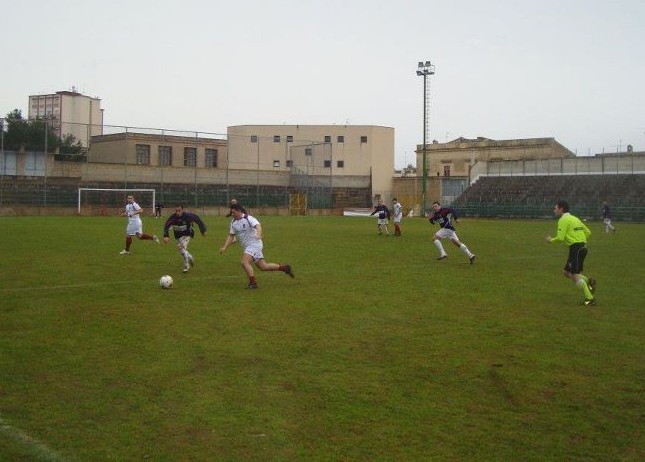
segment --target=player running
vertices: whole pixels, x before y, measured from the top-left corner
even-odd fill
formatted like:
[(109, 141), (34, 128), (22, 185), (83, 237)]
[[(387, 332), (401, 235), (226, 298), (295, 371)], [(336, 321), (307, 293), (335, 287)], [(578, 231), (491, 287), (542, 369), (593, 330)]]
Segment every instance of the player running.
[(187, 248), (190, 241), (194, 236), (194, 230), (193, 226), (195, 223), (199, 227), (201, 234), (205, 237), (207, 229), (205, 225), (198, 215), (185, 211), (183, 205), (177, 205), (174, 212), (166, 221), (164, 226), (163, 237), (164, 244), (169, 242), (169, 231), (171, 227), (178, 246), (178, 250), (182, 257), (183, 261), (183, 272), (186, 274), (195, 263), (194, 257), (188, 252)]
[(249, 280), (248, 289), (257, 289), (258, 287), (253, 267), (253, 262), (262, 271), (281, 271), (293, 278), (294, 276), (290, 265), (286, 264), (269, 263), (265, 261), (263, 253), (262, 228), (259, 221), (252, 216), (245, 213), (243, 207), (239, 204), (232, 204), (229, 209), (233, 218), (230, 225), (229, 233), (223, 245), (220, 249), (220, 254), (223, 254), (230, 245), (234, 242), (236, 237), (243, 249), (243, 254), (241, 260), (241, 264)]
[(121, 216), (125, 216), (128, 220), (126, 228), (126, 233), (125, 248), (120, 253), (120, 255), (128, 255), (130, 252), (130, 247), (133, 240), (132, 236), (136, 236), (139, 240), (152, 240), (156, 243), (160, 243), (156, 235), (151, 235), (143, 233), (143, 226), (140, 214), (144, 211), (135, 200), (133, 195), (127, 195), (127, 203), (123, 212), (121, 212)]
[(377, 224), (378, 234), (382, 235), (384, 230), (387, 236), (389, 236), (388, 223), (390, 216), (390, 212), (387, 207), (383, 203), (381, 199), (378, 199), (377, 204), (374, 208), (374, 211), (369, 215), (372, 216), (377, 214)]
[(435, 213), (429, 212), (429, 220), (432, 224), (439, 223), (440, 229), (433, 235), (434, 244), (440, 252), (440, 256), (436, 259), (441, 260), (448, 258), (441, 241), (443, 239), (449, 239), (453, 244), (461, 249), (468, 257), (471, 265), (475, 262), (475, 255), (471, 253), (467, 246), (460, 242), (455, 229), (452, 223), (453, 219), (456, 224), (459, 219), (454, 209), (447, 207), (441, 207), (440, 203), (436, 201), (431, 205)]

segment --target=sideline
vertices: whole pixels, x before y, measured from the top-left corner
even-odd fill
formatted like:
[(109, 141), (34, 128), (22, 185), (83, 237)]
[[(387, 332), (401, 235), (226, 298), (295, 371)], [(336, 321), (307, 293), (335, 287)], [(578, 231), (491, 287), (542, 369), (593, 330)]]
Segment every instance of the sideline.
[(38, 458), (38, 460), (54, 462), (62, 462), (66, 460), (59, 455), (53, 450), (29, 435), (7, 423), (5, 420), (0, 417), (0, 436), (5, 436), (10, 439), (21, 444), (26, 448), (28, 453), (33, 456)]

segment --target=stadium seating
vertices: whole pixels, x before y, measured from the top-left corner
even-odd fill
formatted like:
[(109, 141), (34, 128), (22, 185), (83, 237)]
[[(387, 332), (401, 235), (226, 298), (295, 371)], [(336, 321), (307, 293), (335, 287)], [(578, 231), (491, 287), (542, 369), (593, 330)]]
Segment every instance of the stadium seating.
[(642, 221), (645, 214), (645, 174), (620, 174), (602, 175), (555, 175), (533, 176), (483, 176), (468, 188), (453, 202), (453, 206), (465, 210), (469, 209), (473, 214), (481, 216), (548, 216), (555, 202), (561, 199), (567, 200), (572, 208), (591, 217), (599, 216), (598, 210), (603, 201), (608, 201), (616, 212), (617, 219)]

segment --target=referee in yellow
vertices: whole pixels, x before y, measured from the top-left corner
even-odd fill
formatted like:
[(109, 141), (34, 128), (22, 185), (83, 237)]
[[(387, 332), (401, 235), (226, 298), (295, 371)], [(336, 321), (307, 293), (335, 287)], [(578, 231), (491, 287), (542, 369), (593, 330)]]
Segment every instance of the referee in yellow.
[(578, 218), (569, 212), (569, 204), (563, 200), (559, 200), (554, 207), (554, 214), (559, 217), (557, 233), (555, 237), (547, 236), (545, 240), (549, 243), (555, 243), (564, 242), (569, 248), (569, 255), (563, 272), (564, 276), (572, 280), (577, 286), (581, 288), (584, 294), (584, 298), (583, 305), (588, 306), (596, 305), (596, 301), (593, 294), (595, 292), (596, 282), (594, 278), (589, 278), (582, 274), (583, 268), (583, 264), (588, 252), (587, 247), (587, 241), (591, 234), (590, 229)]

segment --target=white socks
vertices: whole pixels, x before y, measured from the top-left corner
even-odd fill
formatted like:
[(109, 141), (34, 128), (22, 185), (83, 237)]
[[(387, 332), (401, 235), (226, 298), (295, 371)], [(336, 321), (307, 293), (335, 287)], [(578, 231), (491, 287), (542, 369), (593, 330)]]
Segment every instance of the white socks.
[(446, 253), (440, 240), (434, 240), (434, 245), (436, 246), (440, 253), (440, 256), (445, 256), (446, 254)]
[(473, 255), (469, 250), (466, 245), (462, 243), (460, 246), (460, 248), (469, 258), (473, 256)]

